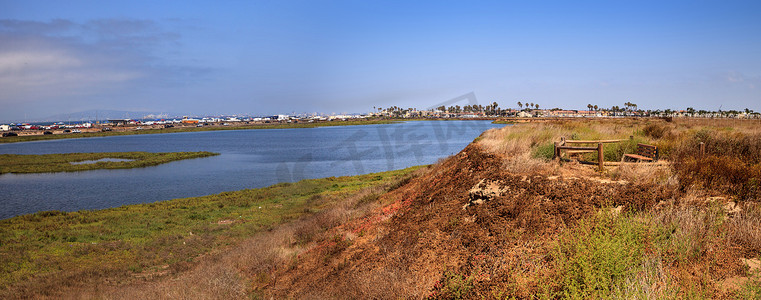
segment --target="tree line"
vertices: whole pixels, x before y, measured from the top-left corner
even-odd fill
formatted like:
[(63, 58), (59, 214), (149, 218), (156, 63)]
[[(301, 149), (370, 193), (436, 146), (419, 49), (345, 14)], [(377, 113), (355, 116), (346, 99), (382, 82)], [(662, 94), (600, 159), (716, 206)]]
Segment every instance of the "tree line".
[[(683, 111), (668, 109), (645, 110), (639, 109), (637, 104), (627, 101), (620, 107), (616, 105), (609, 108), (605, 108), (594, 104), (587, 104), (587, 109), (592, 112), (624, 116), (630, 115), (645, 116), (673, 116), (677, 114), (684, 114), (695, 117), (727, 117), (736, 116), (743, 113), (753, 115), (760, 115), (747, 107), (743, 110), (720, 110), (715, 111), (701, 110), (696, 110), (690, 107)], [(491, 104), (485, 105), (475, 104), (462, 106), (458, 105), (436, 107), (434, 111), (445, 113), (458, 114), (483, 114), (493, 116), (504, 116), (513, 114), (517, 111), (509, 108), (505, 109), (501, 108), (497, 102), (493, 101)], [(377, 107), (373, 107), (373, 111), (385, 112), (390, 115), (399, 117), (411, 114), (419, 114), (419, 110), (415, 108), (404, 108), (396, 106), (391, 106), (387, 108)], [(540, 104), (532, 102), (527, 102), (517, 101), (518, 111), (532, 112), (540, 109)], [(565, 110), (560, 108), (552, 108), (551, 111)]]

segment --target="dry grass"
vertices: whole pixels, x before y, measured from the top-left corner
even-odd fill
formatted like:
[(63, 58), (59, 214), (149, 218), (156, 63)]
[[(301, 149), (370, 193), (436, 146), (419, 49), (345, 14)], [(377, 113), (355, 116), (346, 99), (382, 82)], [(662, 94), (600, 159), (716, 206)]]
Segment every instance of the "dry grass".
[[(480, 138), (477, 143), (492, 153), (500, 155), (506, 159), (505, 167), (517, 173), (526, 173), (553, 174), (558, 172), (550, 162), (553, 155), (554, 142), (559, 141), (563, 138), (570, 140), (588, 140), (621, 139), (626, 141), (619, 143), (607, 144), (605, 148), (605, 161), (619, 161), (625, 153), (633, 153), (638, 142), (650, 142), (649, 138), (639, 129), (645, 126), (646, 122), (639, 120), (577, 120), (575, 121), (560, 121), (544, 123), (532, 123), (515, 125), (487, 131)], [(596, 160), (596, 155), (587, 155), (582, 157), (582, 160), (592, 161)], [(659, 120), (653, 120), (654, 124), (666, 123)]]
[(727, 237), (729, 241), (743, 248), (749, 250), (747, 254), (751, 255), (761, 253), (761, 205), (757, 203), (748, 203), (739, 213), (728, 222), (728, 227)]
[[(279, 272), (297, 267), (302, 255), (319, 244), (343, 235), (350, 242), (352, 234), (341, 229), (341, 225), (369, 214), (381, 205), (378, 195), (382, 194), (397, 185), (396, 181), (387, 184), (362, 189), (343, 199), (338, 199), (335, 205), (259, 234), (236, 245), (221, 249), (204, 257), (195, 267), (170, 280), (137, 283), (125, 286), (100, 289), (79, 290), (75, 292), (81, 298), (128, 299), (235, 299), (264, 296), (259, 290), (265, 287), (273, 288), (272, 284), (276, 281)], [(387, 282), (402, 274), (399, 270), (377, 270), (377, 272), (358, 276), (356, 282), (346, 284), (358, 284), (372, 278)], [(372, 288), (362, 291), (375, 295), (390, 295), (404, 286), (378, 286), (374, 293)], [(421, 169), (411, 175), (418, 176), (426, 170)], [(323, 298), (318, 290), (313, 298)]]
[(615, 180), (621, 180), (634, 183), (641, 184), (672, 185), (677, 185), (676, 178), (673, 174), (670, 167), (666, 165), (642, 164), (623, 164), (613, 169), (610, 172), (611, 178)]
[(720, 226), (725, 216), (723, 210), (717, 205), (708, 206), (701, 209), (692, 205), (670, 205), (664, 209), (653, 211), (646, 217), (649, 221), (651, 227), (658, 229), (657, 241), (664, 252), (665, 259), (680, 262), (695, 259), (703, 255), (712, 241), (719, 237)]
[(517, 154), (508, 159), (504, 160), (503, 167), (513, 173), (518, 174), (535, 174), (552, 175), (557, 173), (558, 164), (532, 157), (530, 153), (520, 153), (522, 154)]
[[(758, 200), (761, 196), (761, 128), (754, 131), (746, 129), (746, 132), (724, 129), (720, 131), (701, 128), (697, 130), (684, 132), (678, 140), (678, 145), (671, 154), (675, 173), (679, 176), (681, 184), (686, 187), (695, 185), (704, 188), (723, 192), (745, 200)], [(705, 143), (705, 155), (701, 156), (699, 152), (699, 142)]]
[(615, 288), (610, 298), (615, 299), (662, 299), (669, 295), (676, 294), (671, 285), (671, 281), (664, 267), (662, 259), (660, 255), (656, 254), (645, 258), (639, 267), (635, 270), (633, 274), (626, 278), (623, 285), (620, 285)]

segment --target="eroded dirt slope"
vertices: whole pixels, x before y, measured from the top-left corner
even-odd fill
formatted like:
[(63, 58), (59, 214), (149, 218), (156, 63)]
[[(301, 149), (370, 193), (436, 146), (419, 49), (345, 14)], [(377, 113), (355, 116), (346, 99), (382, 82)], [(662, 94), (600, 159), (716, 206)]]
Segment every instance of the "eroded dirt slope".
[[(662, 201), (673, 197), (673, 190), (658, 186), (599, 182), (585, 179), (551, 176), (531, 176), (512, 174), (503, 168), (503, 159), (484, 151), (476, 145), (470, 145), (460, 153), (439, 164), (427, 173), (404, 186), (383, 196), (390, 204), (373, 216), (342, 226), (335, 231), (335, 238), (300, 256), (291, 268), (280, 270), (272, 280), (259, 287), (267, 294), (276, 297), (350, 297), (367, 298), (434, 297), (441, 291), (442, 281), (460, 278), (470, 278), (468, 295), (492, 297), (491, 290), (506, 290), (524, 278), (537, 278), (545, 272), (552, 272), (548, 265), (545, 245), (565, 229), (605, 206), (621, 211), (648, 209)], [(538, 292), (537, 282), (522, 282), (521, 289), (509, 291), (516, 296), (525, 297)]]

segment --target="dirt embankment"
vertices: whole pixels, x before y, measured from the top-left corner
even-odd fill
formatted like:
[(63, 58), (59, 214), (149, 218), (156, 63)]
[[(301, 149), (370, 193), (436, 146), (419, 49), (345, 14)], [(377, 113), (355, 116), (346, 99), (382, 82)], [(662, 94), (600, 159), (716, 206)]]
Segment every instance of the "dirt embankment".
[[(610, 207), (620, 211), (647, 209), (673, 196), (672, 190), (653, 185), (606, 183), (584, 179), (511, 174), (503, 168), (503, 158), (487, 153), (474, 144), (404, 186), (381, 197), (392, 203), (379, 212), (380, 216), (371, 217), (340, 226), (334, 239), (299, 257), (298, 263), (287, 269), (278, 271), (276, 276), (258, 287), (265, 295), (296, 298), (337, 296), (341, 298), (360, 298), (437, 297), (454, 281), (461, 280), (461, 286), (467, 287), (466, 295), (492, 298), (496, 286), (504, 290), (517, 285), (521, 288), (508, 291), (514, 296), (525, 297), (538, 292), (538, 282), (515, 282), (527, 278), (540, 278), (553, 271), (547, 257), (548, 244), (561, 232), (603, 207)], [(382, 220), (391, 216), (386, 222), (371, 222), (367, 220)], [(516, 272), (532, 276), (514, 276)]]
[[(689, 184), (714, 182), (692, 176), (693, 182), (683, 174), (699, 174), (733, 181), (716, 168), (702, 172), (676, 172), (667, 164), (610, 168), (602, 175), (575, 163), (554, 164), (542, 160), (544, 150), (553, 150), (550, 142), (560, 129), (567, 133), (595, 131), (580, 123), (529, 127), (507, 127), (497, 131), (488, 131), (461, 152), (431, 167), (418, 170), (415, 177), (379, 189), (363, 191), (330, 208), (274, 229), (202, 259), (192, 270), (178, 276), (93, 293), (96, 298), (276, 298), (315, 299), (466, 298), (470, 299), (535, 298), (726, 298), (761, 296), (761, 284), (758, 257), (761, 252), (761, 206), (750, 193), (725, 194), (728, 189), (711, 189), (719, 185)], [(633, 130), (625, 124), (595, 124), (597, 131), (619, 134)], [(672, 150), (672, 160), (681, 141), (662, 140), (659, 147)], [(758, 175), (751, 174), (744, 187), (756, 187)]]

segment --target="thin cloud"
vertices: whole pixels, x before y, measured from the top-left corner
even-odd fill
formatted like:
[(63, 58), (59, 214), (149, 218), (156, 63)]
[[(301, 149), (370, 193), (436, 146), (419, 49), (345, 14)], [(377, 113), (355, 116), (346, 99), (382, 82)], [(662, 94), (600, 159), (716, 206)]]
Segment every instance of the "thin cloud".
[(163, 29), (157, 22), (146, 20), (103, 19), (80, 23), (60, 19), (47, 22), (8, 20), (0, 20), (0, 90), (4, 90), (0, 98), (0, 103), (15, 102), (19, 100), (41, 102), (47, 102), (65, 100), (70, 97), (91, 96), (95, 95), (107, 97), (124, 89), (170, 86), (199, 80), (210, 72), (210, 68), (182, 65), (162, 53), (180, 46), (180, 34)]

